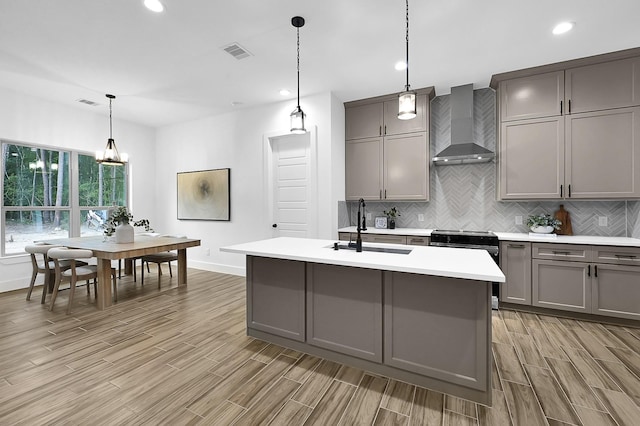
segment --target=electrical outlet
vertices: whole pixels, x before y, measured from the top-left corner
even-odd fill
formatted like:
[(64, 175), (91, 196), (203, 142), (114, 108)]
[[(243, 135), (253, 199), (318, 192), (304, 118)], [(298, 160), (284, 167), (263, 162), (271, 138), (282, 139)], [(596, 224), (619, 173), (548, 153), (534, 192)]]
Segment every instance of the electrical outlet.
[(598, 225), (601, 226), (605, 227), (608, 226), (608, 217), (606, 216), (599, 216), (598, 219)]
[(372, 218), (372, 216), (370, 212), (367, 212), (366, 214), (366, 218), (367, 220), (371, 220)]
[(424, 214), (418, 214), (418, 221), (420, 222), (424, 222)]
[(205, 248), (204, 251), (206, 256), (210, 256), (210, 250), (209, 248)]
[(515, 224), (518, 225), (522, 225), (523, 223), (523, 217), (519, 215), (517, 216), (515, 216)]

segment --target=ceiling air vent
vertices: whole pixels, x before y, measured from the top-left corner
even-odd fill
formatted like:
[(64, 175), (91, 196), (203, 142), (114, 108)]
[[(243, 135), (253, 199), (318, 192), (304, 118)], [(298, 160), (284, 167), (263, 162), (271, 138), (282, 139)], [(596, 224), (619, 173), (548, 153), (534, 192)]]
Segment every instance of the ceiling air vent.
[(238, 60), (246, 58), (253, 55), (237, 43), (233, 43), (233, 44), (223, 47), (223, 51), (224, 50), (232, 56)]
[(98, 103), (90, 100), (84, 99), (77, 99), (78, 102), (92, 106), (96, 106), (100, 104)]

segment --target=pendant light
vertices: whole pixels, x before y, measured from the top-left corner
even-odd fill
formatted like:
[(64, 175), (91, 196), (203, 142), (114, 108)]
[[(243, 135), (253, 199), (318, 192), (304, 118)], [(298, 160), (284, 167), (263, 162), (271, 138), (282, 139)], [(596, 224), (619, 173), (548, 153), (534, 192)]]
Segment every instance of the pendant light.
[(305, 23), (304, 17), (296, 16), (291, 19), (292, 25), (296, 28), (297, 36), (297, 106), (290, 115), (291, 127), (291, 132), (297, 134), (303, 134), (307, 132), (304, 125), (305, 114), (300, 107), (300, 57), (300, 51), (299, 30)]
[(110, 165), (124, 165), (127, 161), (127, 156), (124, 152), (121, 156), (118, 151), (112, 135), (112, 100), (116, 98), (114, 95), (106, 94), (106, 96), (109, 100), (109, 130), (110, 128), (109, 138), (104, 152), (100, 151), (96, 152), (96, 161), (101, 164)]
[(398, 119), (405, 120), (416, 118), (416, 93), (410, 90), (409, 77), (409, 9), (408, 0), (406, 0), (406, 82), (405, 91), (399, 95), (399, 106)]

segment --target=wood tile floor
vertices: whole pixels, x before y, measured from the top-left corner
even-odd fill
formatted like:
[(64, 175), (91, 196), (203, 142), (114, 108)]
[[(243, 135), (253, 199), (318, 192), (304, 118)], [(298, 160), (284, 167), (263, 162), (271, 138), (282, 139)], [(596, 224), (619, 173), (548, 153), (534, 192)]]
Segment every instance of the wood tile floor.
[(76, 424), (107, 425), (121, 424), (354, 425), (640, 425), (640, 329), (607, 325), (508, 311), (493, 312), (494, 407), (490, 408), (245, 337), (244, 278), (190, 269), (188, 288), (177, 288), (175, 279), (163, 274), (163, 289), (158, 292), (153, 273), (143, 289), (128, 277), (121, 279), (118, 303), (108, 311), (97, 311), (83, 289), (78, 292), (72, 315), (65, 316), (66, 292), (61, 293), (54, 313), (43, 308), (37, 297), (25, 302), (26, 290), (0, 295), (0, 425)]

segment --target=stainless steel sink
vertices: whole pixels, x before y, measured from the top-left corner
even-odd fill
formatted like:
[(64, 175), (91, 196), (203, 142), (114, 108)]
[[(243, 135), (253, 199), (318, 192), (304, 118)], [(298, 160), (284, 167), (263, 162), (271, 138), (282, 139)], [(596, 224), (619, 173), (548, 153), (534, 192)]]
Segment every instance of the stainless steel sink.
[[(409, 254), (413, 251), (410, 249), (388, 248), (367, 246), (363, 246), (362, 249), (363, 251), (378, 252), (386, 253), (401, 254), (405, 255)], [(355, 251), (356, 249), (355, 244), (351, 245), (345, 244), (337, 244), (338, 250), (350, 250)], [(335, 250), (335, 246), (327, 247)]]

